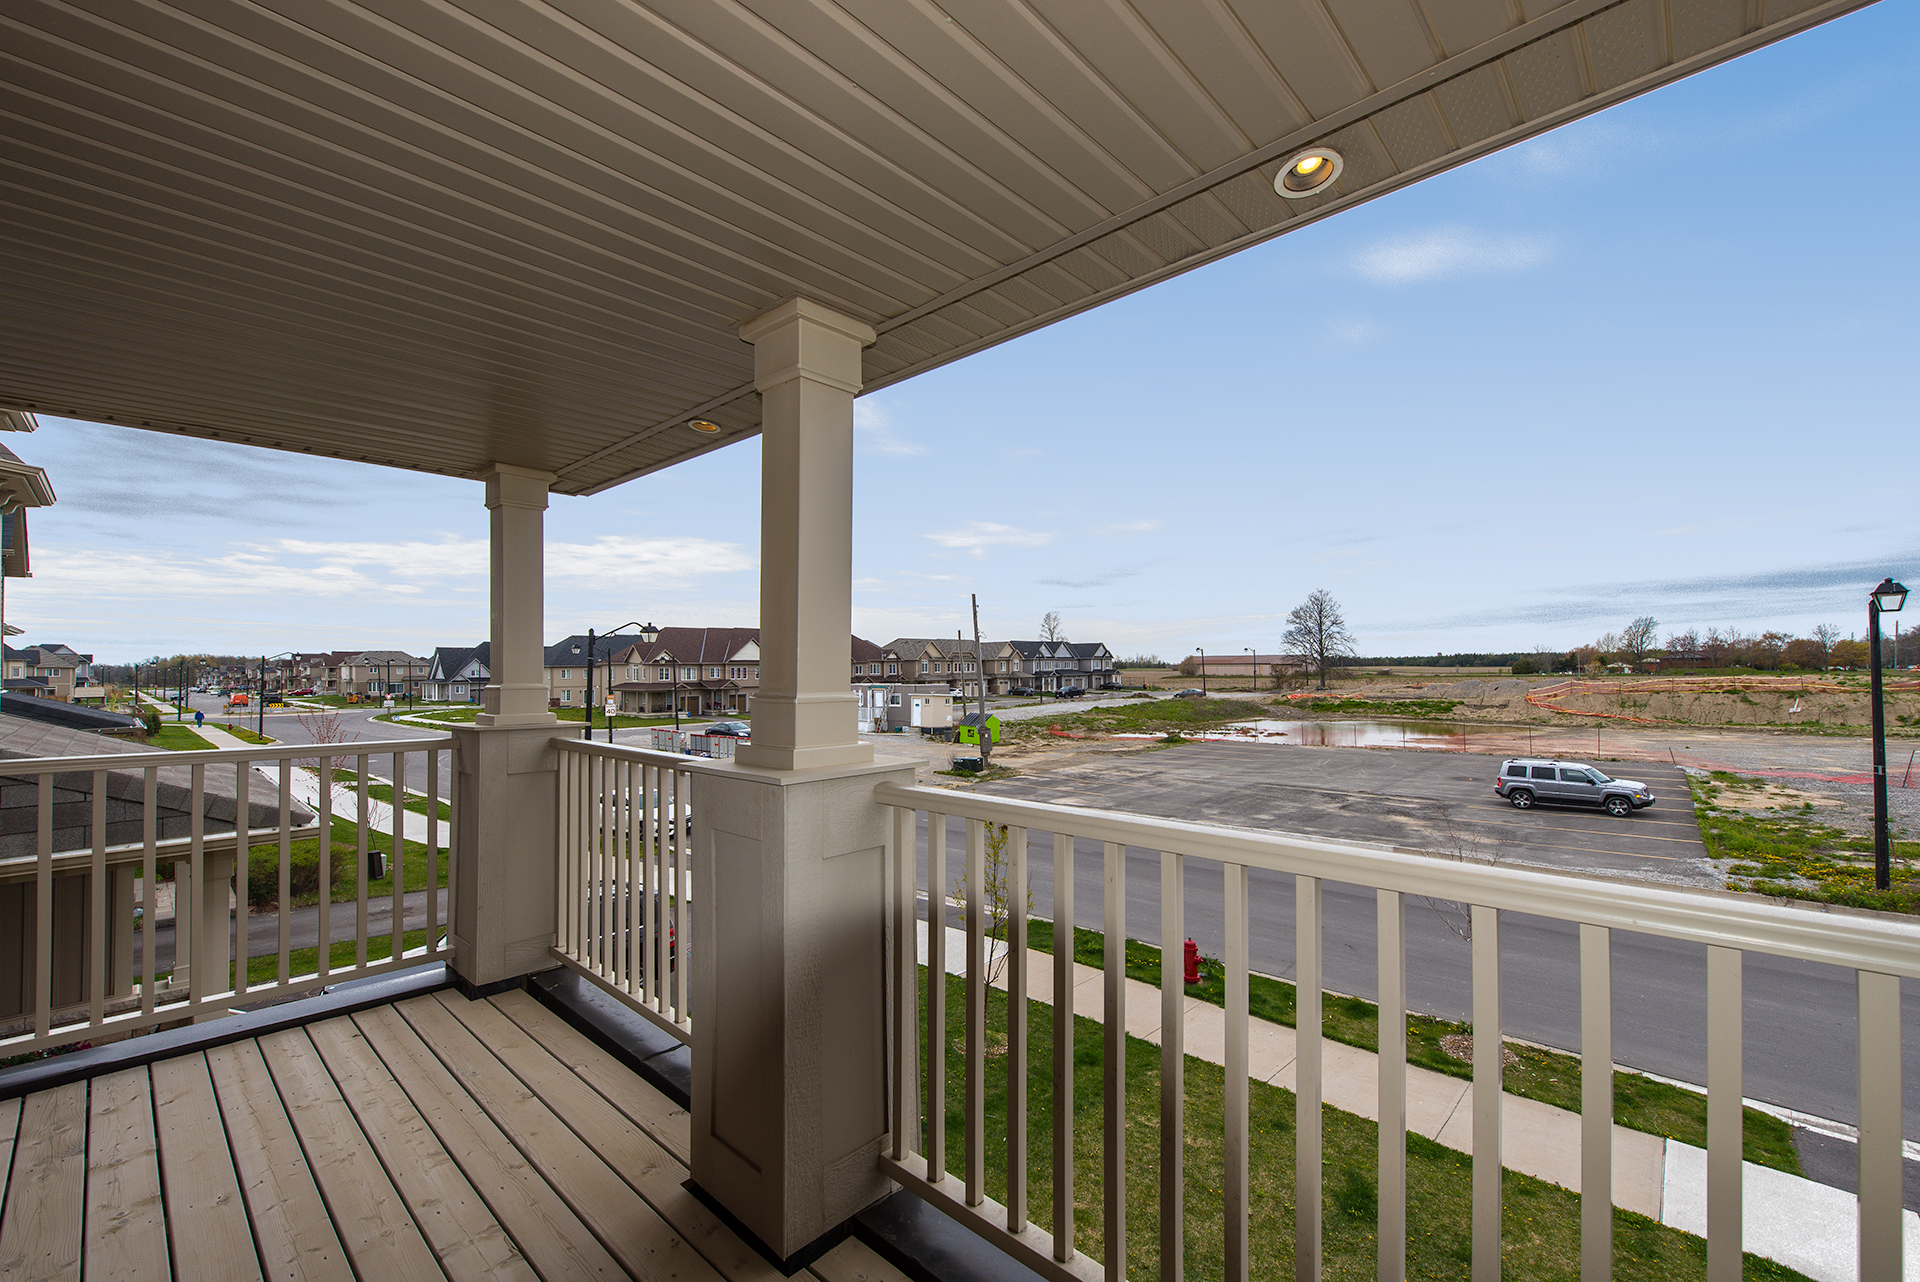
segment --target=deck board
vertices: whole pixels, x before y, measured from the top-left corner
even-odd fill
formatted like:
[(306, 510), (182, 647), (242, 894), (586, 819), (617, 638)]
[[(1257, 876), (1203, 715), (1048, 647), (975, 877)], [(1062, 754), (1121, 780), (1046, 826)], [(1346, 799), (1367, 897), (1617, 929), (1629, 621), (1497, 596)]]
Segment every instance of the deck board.
[(16, 1139), (22, 1100), (15, 1098), (0, 1102), (0, 1224), (4, 1223), (8, 1185), (10, 1181), (11, 1161)]
[(210, 1050), (206, 1055), (265, 1273), (273, 1279), (300, 1279), (304, 1282), (353, 1282), (352, 1270), (257, 1043), (250, 1040)]
[(28, 1282), (44, 1279), (78, 1279), (81, 1271), (88, 1083), (76, 1082), (28, 1096), (21, 1110), (4, 1220), (0, 1220), (0, 1277)]
[(647, 1202), (670, 1226), (723, 1275), (746, 1282), (783, 1282), (785, 1278), (686, 1189), (687, 1168), (489, 1001), (467, 1003), (456, 998), (441, 1004), (463, 1022), (499, 1059)]
[(468, 1091), (630, 1273), (642, 1279), (716, 1279), (721, 1276), (612, 1170), (432, 994), (402, 1002), (396, 1007)]
[(488, 1000), (522, 1027), (527, 1033), (631, 1119), (683, 1166), (690, 1166), (690, 1113), (654, 1089), (616, 1058), (523, 990), (509, 990)]
[(388, 1006), (356, 1013), (354, 1021), (476, 1189), (546, 1282), (591, 1282), (624, 1277), (626, 1273), (561, 1198), (432, 1053), (411, 1026)]
[(93, 1079), (89, 1099), (84, 1273), (89, 1282), (116, 1279), (143, 1280), (169, 1277), (170, 1267), (149, 1070), (142, 1066)]
[[(781, 1275), (686, 1188), (690, 1117), (614, 1057), (534, 999), (518, 991), (471, 1003), (445, 991), (109, 1073), (0, 1102), (0, 1279), (274, 1278), (326, 1282), (378, 1277), (486, 1282), (611, 1282), (626, 1277), (693, 1282), (776, 1282)], [(797, 1276), (812, 1282), (901, 1282), (900, 1276), (863, 1245), (849, 1240)]]
[(308, 1036), (337, 1082), (352, 1082), (345, 1100), (447, 1275), (456, 1282), (515, 1279), (521, 1282), (537, 1282), (537, 1275), (450, 1156), (399, 1084), (381, 1063), (350, 1018), (344, 1016), (307, 1027)]
[(444, 1276), (437, 1259), (379, 1161), (304, 1029), (291, 1029), (257, 1039), (348, 1256), (358, 1276), (427, 1279)]
[(150, 1068), (168, 1226), (169, 1245), (177, 1278), (260, 1278), (259, 1261), (204, 1054), (195, 1054), (154, 1063)]

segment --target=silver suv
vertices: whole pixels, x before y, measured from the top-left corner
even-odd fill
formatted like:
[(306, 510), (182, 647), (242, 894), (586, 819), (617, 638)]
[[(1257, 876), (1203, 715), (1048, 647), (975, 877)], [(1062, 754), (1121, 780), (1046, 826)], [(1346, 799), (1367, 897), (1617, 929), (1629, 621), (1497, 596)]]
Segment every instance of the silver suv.
[(1503, 761), (1494, 789), (1517, 809), (1531, 809), (1536, 803), (1598, 807), (1617, 817), (1627, 817), (1635, 810), (1653, 805), (1656, 799), (1647, 784), (1632, 780), (1612, 779), (1591, 765), (1569, 761), (1527, 758)]

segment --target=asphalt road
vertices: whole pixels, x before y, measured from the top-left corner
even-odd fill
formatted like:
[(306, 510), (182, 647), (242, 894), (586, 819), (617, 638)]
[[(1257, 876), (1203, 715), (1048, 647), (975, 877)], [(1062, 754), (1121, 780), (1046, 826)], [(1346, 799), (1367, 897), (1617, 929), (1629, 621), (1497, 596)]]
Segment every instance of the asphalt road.
[[(279, 945), (279, 916), (277, 912), (246, 914), (249, 957), (277, 956)], [(289, 949), (315, 948), (320, 934), (320, 907), (316, 905), (288, 911)], [(175, 927), (172, 918), (163, 919), (155, 932), (155, 974), (167, 974), (174, 967)], [(331, 941), (350, 940), (355, 936), (357, 904), (351, 901), (330, 904)], [(368, 902), (368, 939), (391, 934), (392, 906), (390, 896), (370, 896)], [(427, 891), (410, 892), (403, 896), (403, 930), (410, 930), (426, 926)], [(447, 890), (439, 889), (435, 920), (443, 929), (447, 920)], [(141, 943), (136, 935), (134, 948), (135, 970), (138, 974), (144, 959)]]
[[(1170, 818), (1446, 851), (1463, 842), (1515, 862), (1699, 884), (1704, 854), (1677, 771), (1640, 764), (1605, 770), (1652, 784), (1659, 803), (1629, 819), (1549, 808), (1517, 813), (1492, 794), (1495, 760), (1471, 755), (1207, 743), (981, 785), (983, 792)], [(1853, 972), (1748, 953), (1745, 962), (1745, 1092), (1749, 1097), (1851, 1124), (1857, 1113), (1856, 988)], [(1616, 1060), (1646, 1071), (1695, 1083), (1705, 1082), (1705, 947), (1617, 931), (1613, 943)], [(1503, 1023), (1506, 1035), (1578, 1051), (1578, 927), (1549, 919), (1507, 913), (1502, 920)], [(1469, 1018), (1470, 950), (1422, 900), (1409, 900), (1407, 919), (1409, 1003), (1415, 1011), (1451, 1019)], [(1371, 999), (1376, 993), (1375, 904), (1369, 889), (1329, 883), (1324, 886), (1324, 974), (1328, 988)], [(1251, 964), (1260, 973), (1291, 978), (1294, 969), (1293, 878), (1253, 872)], [(1220, 866), (1190, 858), (1186, 878), (1188, 932), (1210, 956), (1224, 951)], [(1127, 935), (1159, 943), (1159, 853), (1128, 849)], [(1920, 1137), (1920, 984), (1904, 986), (1906, 1136)], [(1075, 871), (1077, 924), (1100, 929), (1103, 873), (1099, 843), (1076, 842)], [(1028, 853), (1034, 913), (1052, 916), (1051, 837), (1033, 837)], [(949, 878), (953, 877), (962, 834), (956, 821), (949, 836)]]

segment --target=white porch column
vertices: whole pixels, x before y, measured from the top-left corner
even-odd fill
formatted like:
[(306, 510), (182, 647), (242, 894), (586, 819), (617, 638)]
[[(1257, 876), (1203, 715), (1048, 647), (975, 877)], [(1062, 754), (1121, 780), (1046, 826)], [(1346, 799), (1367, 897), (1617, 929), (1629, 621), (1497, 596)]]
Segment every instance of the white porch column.
[(752, 744), (739, 748), (740, 764), (779, 771), (859, 764), (872, 761), (872, 749), (858, 741), (855, 698), (848, 674), (851, 624), (852, 450), (853, 399), (861, 385), (861, 350), (877, 337), (870, 326), (804, 299), (794, 297), (742, 324), (741, 336), (755, 346), (755, 383), (762, 396), (761, 679), (754, 699)]
[(557, 720), (549, 709), (543, 666), (544, 554), (544, 515), (553, 474), (496, 463), (483, 473), (490, 528), (490, 682), (484, 693), (485, 711), (476, 717), (476, 724), (493, 727), (524, 725), (552, 726)]
[(543, 523), (551, 474), (497, 463), (483, 473), (490, 524), (490, 681), (475, 725), (450, 727), (457, 741), (456, 817), (452, 858), (456, 866), (453, 926), (455, 975), (469, 994), (485, 992), (557, 964), (550, 951), (555, 936), (556, 756), (550, 742), (558, 721), (548, 708), (543, 666)]
[(755, 382), (762, 394), (763, 475), (760, 683), (753, 701), (753, 734), (734, 762), (704, 766), (694, 776), (693, 994), (692, 1173), (695, 1182), (741, 1220), (776, 1256), (786, 1260), (892, 1189), (877, 1163), (886, 1135), (886, 904), (888, 813), (872, 796), (881, 781), (911, 782), (911, 766), (879, 766), (857, 736), (857, 700), (850, 683), (852, 401), (860, 385), (860, 353), (875, 337), (870, 327), (806, 300), (792, 299), (745, 323), (740, 334), (755, 345)]

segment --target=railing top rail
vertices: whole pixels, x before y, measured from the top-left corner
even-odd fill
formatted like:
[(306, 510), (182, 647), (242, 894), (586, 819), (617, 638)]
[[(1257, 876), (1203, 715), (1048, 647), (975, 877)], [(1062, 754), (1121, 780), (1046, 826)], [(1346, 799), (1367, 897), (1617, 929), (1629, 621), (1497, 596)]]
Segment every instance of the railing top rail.
[(556, 749), (603, 757), (637, 761), (687, 770), (710, 769), (723, 763), (711, 758), (696, 757), (621, 744), (610, 744), (556, 734), (551, 741)]
[(455, 740), (451, 735), (426, 738), (384, 741), (349, 741), (341, 743), (296, 745), (281, 743), (253, 746), (243, 749), (210, 749), (88, 756), (0, 759), (0, 776), (104, 770), (143, 770), (147, 768), (198, 764), (295, 760), (389, 754), (395, 751), (411, 752), (452, 746)]
[(1920, 923), (1866, 910), (1782, 905), (1756, 896), (1716, 890), (1658, 886), (1615, 878), (1453, 861), (1437, 855), (1284, 834), (1249, 831), (927, 787), (881, 783), (875, 800), (888, 804), (1185, 855), (1565, 920), (1920, 979)]

